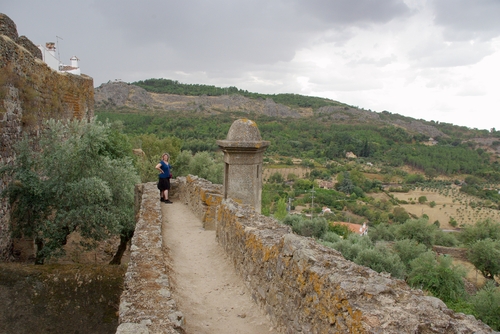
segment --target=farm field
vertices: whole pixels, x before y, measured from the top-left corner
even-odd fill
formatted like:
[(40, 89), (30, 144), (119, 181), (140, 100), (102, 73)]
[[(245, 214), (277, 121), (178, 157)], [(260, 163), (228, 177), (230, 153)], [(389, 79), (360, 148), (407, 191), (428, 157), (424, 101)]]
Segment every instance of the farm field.
[[(460, 193), (458, 187), (453, 186), (446, 190), (431, 189), (421, 190), (423, 189), (412, 190), (406, 193), (393, 192), (392, 195), (399, 200), (403, 200), (413, 204), (404, 204), (400, 205), (408, 212), (419, 217), (425, 214), (429, 217), (429, 222), (434, 222), (438, 220), (442, 229), (454, 229), (449, 223), (451, 217), (457, 221), (457, 226), (473, 224), (480, 220), (484, 220), (489, 218), (495, 221), (500, 221), (500, 211), (493, 209), (478, 206), (475, 209), (471, 203), (478, 202), (477, 198)], [(420, 204), (418, 200), (420, 196), (424, 196), (428, 199), (424, 204)], [(435, 201), (435, 205), (433, 208), (428, 204)]]
[(291, 166), (287, 167), (280, 167), (274, 168), (264, 167), (263, 170), (263, 178), (266, 182), (268, 180), (270, 176), (277, 172), (279, 172), (283, 177), (286, 180), (289, 174), (293, 174), (297, 176), (299, 178), (305, 178), (307, 173), (308, 174), (311, 170), (312, 169), (306, 167), (300, 166)]

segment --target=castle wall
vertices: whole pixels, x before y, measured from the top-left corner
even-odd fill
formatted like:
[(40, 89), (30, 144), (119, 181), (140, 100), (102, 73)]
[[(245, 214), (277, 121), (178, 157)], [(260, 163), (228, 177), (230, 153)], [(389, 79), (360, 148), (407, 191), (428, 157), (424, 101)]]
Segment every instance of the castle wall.
[(141, 334), (154, 333), (176, 334), (184, 332), (181, 329), (184, 323), (184, 317), (178, 310), (175, 302), (171, 296), (171, 287), (167, 269), (170, 264), (168, 256), (163, 244), (161, 229), (162, 221), (160, 202), (158, 198), (158, 190), (155, 182), (137, 185), (135, 189), (136, 209), (136, 215), (137, 219), (135, 232), (132, 241), (130, 258), (124, 280), (124, 289), (120, 297), (119, 314), (119, 326), (116, 332), (120, 334), (137, 333)]
[[(15, 158), (14, 151), (14, 146), (24, 135), (35, 136), (39, 133), (44, 120), (51, 118), (60, 119), (90, 119), (94, 112), (94, 97), (93, 78), (83, 75), (79, 76), (65, 73), (59, 73), (49, 68), (41, 59), (40, 50), (28, 39), (24, 36), (19, 37), (16, 26), (12, 20), (5, 15), (0, 13), (0, 165), (8, 164)], [(9, 207), (5, 200), (0, 200), (0, 260), (6, 260), (10, 257), (11, 243), (8, 222)], [(0, 179), (0, 191), (3, 190), (8, 179)]]
[[(237, 271), (247, 284), (255, 301), (269, 316), (276, 328), (284, 328), (287, 333), (494, 333), (490, 328), (473, 317), (453, 312), (439, 299), (427, 296), (420, 290), (413, 290), (405, 282), (377, 272), (344, 259), (340, 253), (317, 243), (314, 239), (298, 236), (292, 233), (289, 227), (253, 211), (251, 207), (242, 205), (230, 200), (218, 200), (222, 195), (222, 189), (205, 180), (191, 176), (174, 179), (172, 185), (172, 194), (191, 208), (203, 222), (215, 225), (217, 239), (233, 262)], [(137, 268), (127, 272), (125, 280), (125, 290), (120, 305), (120, 322), (127, 326), (141, 326), (142, 331), (176, 333), (183, 320), (182, 313), (172, 313), (161, 318), (155, 313), (159, 302), (168, 303), (168, 296), (163, 301), (157, 298), (145, 299), (150, 293), (140, 290), (155, 285), (157, 290), (162, 288), (157, 284), (159, 275), (167, 275), (159, 265), (148, 263), (152, 247), (143, 245), (138, 240), (149, 240), (160, 248), (161, 242), (157, 239), (161, 234), (161, 214), (155, 183), (143, 187), (143, 202), (151, 201), (151, 209), (142, 209), (132, 243), (133, 254), (128, 268)], [(158, 272), (152, 276), (147, 269), (139, 270), (139, 265), (158, 268)], [(122, 318), (122, 311), (125, 307), (129, 313), (128, 318)], [(126, 292), (130, 286), (134, 286), (133, 293)], [(148, 301), (149, 309), (140, 306)], [(152, 323), (144, 324), (145, 318)], [(176, 319), (172, 314), (180, 315)], [(178, 320), (176, 325), (172, 320)]]

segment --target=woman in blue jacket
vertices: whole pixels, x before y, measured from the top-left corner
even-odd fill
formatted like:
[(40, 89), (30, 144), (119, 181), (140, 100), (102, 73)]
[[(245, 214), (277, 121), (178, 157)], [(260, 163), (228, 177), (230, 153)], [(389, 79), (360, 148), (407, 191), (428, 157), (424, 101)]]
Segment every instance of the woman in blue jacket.
[(160, 191), (160, 201), (166, 203), (173, 203), (169, 200), (168, 193), (170, 189), (171, 167), (169, 163), (169, 154), (165, 152), (162, 156), (162, 160), (157, 164), (155, 168), (160, 171), (159, 178), (158, 187)]

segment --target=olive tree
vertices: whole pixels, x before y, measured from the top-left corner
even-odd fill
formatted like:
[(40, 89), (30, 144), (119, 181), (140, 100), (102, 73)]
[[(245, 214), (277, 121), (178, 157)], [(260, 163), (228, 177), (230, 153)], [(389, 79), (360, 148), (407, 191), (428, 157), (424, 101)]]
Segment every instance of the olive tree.
[(420, 219), (412, 219), (408, 220), (403, 224), (398, 226), (396, 233), (396, 238), (399, 240), (407, 239), (412, 240), (425, 245), (426, 247), (431, 248), (435, 241), (435, 236), (437, 228), (434, 224), (428, 224), (427, 220), (423, 218)]
[(496, 241), (489, 239), (479, 240), (474, 243), (470, 245), (468, 252), (468, 258), (471, 263), (479, 270), (484, 277), (488, 279), (493, 280), (495, 276), (500, 276), (500, 241)]
[(465, 293), (465, 286), (463, 280), (465, 276), (465, 271), (462, 267), (456, 266), (452, 264), (452, 258), (448, 256), (437, 256), (433, 251), (427, 251), (410, 262), (411, 271), (408, 276), (407, 281), (412, 287), (426, 290), (446, 302), (452, 301), (456, 301), (463, 297)]
[(134, 207), (134, 185), (140, 182), (131, 157), (130, 145), (118, 128), (109, 123), (78, 121), (65, 122), (50, 120), (44, 124), (42, 132), (36, 140), (27, 138), (21, 141), (16, 150), (16, 159), (13, 164), (2, 168), (3, 173), (9, 173), (12, 181), (6, 187), (2, 195), (8, 197), (11, 207), (11, 221), (13, 236), (33, 238), (36, 246), (35, 264), (43, 264), (47, 258), (64, 254), (64, 246), (71, 232), (79, 232), (83, 239), (83, 245), (90, 249), (96, 246), (97, 242), (108, 238), (113, 235), (121, 235), (121, 246), (114, 259), (114, 263), (118, 263), (125, 245), (131, 237), (135, 228)]

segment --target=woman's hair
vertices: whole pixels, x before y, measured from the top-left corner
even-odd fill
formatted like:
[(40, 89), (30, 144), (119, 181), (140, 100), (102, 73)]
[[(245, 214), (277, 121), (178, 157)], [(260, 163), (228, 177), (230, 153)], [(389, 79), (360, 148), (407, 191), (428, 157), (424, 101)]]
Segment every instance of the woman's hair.
[(163, 153), (161, 157), (162, 161), (164, 159), (162, 158), (166, 155), (169, 160), (170, 157), (168, 153)]

